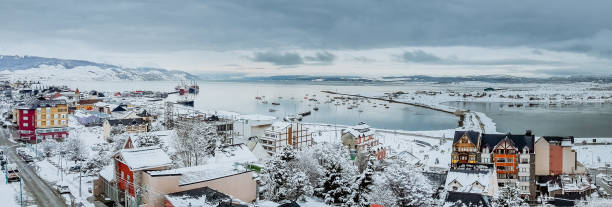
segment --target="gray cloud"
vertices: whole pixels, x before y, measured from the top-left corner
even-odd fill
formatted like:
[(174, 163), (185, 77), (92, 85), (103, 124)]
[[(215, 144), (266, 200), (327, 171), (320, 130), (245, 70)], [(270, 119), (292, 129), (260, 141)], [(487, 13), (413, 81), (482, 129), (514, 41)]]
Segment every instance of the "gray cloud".
[(322, 51), (324, 52), (318, 52), (313, 56), (306, 56), (304, 59), (311, 61), (322, 63), (329, 64), (336, 60), (336, 55), (326, 51)]
[(609, 12), (612, 2), (607, 0), (595, 0), (587, 2), (564, 0), (472, 1), (468, 0), (448, 1), (416, 1), (394, 0), (389, 1), (349, 0), (329, 1), (325, 0), (297, 1), (290, 4), (280, 0), (244, 1), (212, 1), (186, 0), (179, 3), (168, 1), (93, 1), (83, 4), (75, 0), (62, 0), (51, 3), (44, 0), (4, 2), (0, 10), (0, 19), (6, 19), (0, 41), (13, 42), (26, 42), (30, 40), (66, 40), (79, 42), (114, 51), (158, 51), (198, 49), (219, 50), (270, 48), (293, 46), (309, 49), (360, 49), (411, 46), (519, 46), (542, 47), (609, 56), (612, 47), (608, 44), (598, 46), (594, 43), (604, 39), (611, 40), (608, 32), (612, 29)]
[(253, 57), (252, 60), (256, 62), (266, 62), (271, 63), (275, 65), (297, 65), (302, 64), (304, 63), (302, 57), (297, 53), (285, 52), (287, 53), (267, 52), (256, 52)]
[(426, 52), (422, 50), (415, 50), (411, 51), (407, 51), (400, 55), (393, 55), (394, 58), (404, 62), (415, 63), (441, 64), (446, 65), (509, 65), (554, 65), (561, 63), (557, 61), (549, 61), (525, 58), (505, 59), (478, 60), (463, 60), (456, 57), (444, 58), (431, 53)]
[[(148, 0), (116, 1), (96, 1), (60, 0), (52, 2), (45, 0), (7, 0), (0, 7), (0, 19), (4, 20), (0, 34), (0, 48), (10, 53), (11, 48), (17, 52), (37, 50), (47, 54), (55, 54), (61, 50), (80, 51), (91, 50), (103, 54), (111, 54), (117, 56), (136, 54), (164, 54), (188, 51), (244, 51), (248, 54), (255, 51), (328, 51), (379, 49), (383, 48), (460, 46), (490, 48), (507, 47), (534, 48), (533, 56), (548, 55), (548, 51), (562, 51), (589, 55), (610, 61), (612, 57), (612, 23), (609, 10), (612, 6), (612, 0), (593, 0), (588, 2), (569, 0), (555, 0), (477, 1), (467, 0), (445, 1), (441, 0), (421, 1), (394, 0), (384, 1), (358, 0), (316, 0), (288, 2), (280, 0), (240, 1), (236, 0), (216, 1), (186, 0), (180, 2)], [(557, 64), (558, 63), (529, 59), (517, 59), (469, 61), (437, 56), (423, 51), (410, 51), (394, 57), (405, 62), (436, 64), (491, 65)], [(295, 53), (261, 52), (249, 57), (252, 61), (267, 62), (278, 65), (330, 64), (337, 60), (336, 54), (322, 52), (311, 56)], [(367, 58), (355, 58), (355, 62), (372, 62)], [(608, 65), (596, 70), (606, 70)], [(155, 63), (164, 60), (150, 60)]]
[(437, 63), (442, 61), (442, 59), (441, 58), (430, 53), (425, 52), (421, 50), (416, 50), (412, 51), (407, 51), (403, 53), (400, 57), (402, 61), (408, 62), (427, 63)]

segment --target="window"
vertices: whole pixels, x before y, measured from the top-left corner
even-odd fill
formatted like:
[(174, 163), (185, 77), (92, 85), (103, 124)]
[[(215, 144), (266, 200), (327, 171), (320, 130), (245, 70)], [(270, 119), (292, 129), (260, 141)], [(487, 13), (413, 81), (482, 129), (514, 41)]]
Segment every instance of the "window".
[(61, 124), (66, 124), (66, 120), (61, 120)]
[(50, 106), (49, 108), (48, 106), (46, 109), (47, 112), (50, 112), (51, 110)]
[(46, 119), (50, 119), (51, 118), (50, 114), (47, 114), (46, 117)]
[(23, 123), (24, 128), (25, 127), (29, 126), (28, 123)]
[(28, 114), (28, 110), (24, 110), (23, 113), (24, 114)]
[(23, 120), (28, 120), (28, 118), (29, 117), (25, 116), (24, 115)]
[(37, 108), (36, 111), (40, 113), (42, 111), (41, 108)]
[(37, 126), (41, 126), (42, 122), (41, 124), (41, 121), (37, 121)]
[(66, 118), (66, 114), (61, 114), (61, 118), (63, 119)]
[(54, 119), (57, 119), (58, 118), (58, 114), (54, 114)]
[(37, 116), (37, 119), (41, 119), (41, 115), (39, 113)]
[(121, 178), (123, 181), (124, 177), (124, 173), (125, 172), (121, 171)]
[(46, 122), (47, 127), (48, 126), (52, 124), (51, 123), (48, 119)]
[[(54, 125), (58, 125), (58, 120), (54, 120)], [(62, 119), (62, 121), (63, 121), (63, 120)]]

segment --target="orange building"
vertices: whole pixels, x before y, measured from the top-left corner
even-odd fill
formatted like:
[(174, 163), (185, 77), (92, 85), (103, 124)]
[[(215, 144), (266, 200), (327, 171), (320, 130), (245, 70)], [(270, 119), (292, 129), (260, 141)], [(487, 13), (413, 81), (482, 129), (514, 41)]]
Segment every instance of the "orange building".
[(535, 198), (535, 162), (534, 143), (535, 137), (529, 130), (524, 134), (512, 135), (514, 134), (485, 134), (474, 131), (456, 131), (453, 144), (452, 161), (451, 159), (452, 169), (456, 169), (460, 166), (488, 165), (493, 167), (496, 173), (499, 186), (518, 184), (522, 196), (530, 196), (530, 200)]

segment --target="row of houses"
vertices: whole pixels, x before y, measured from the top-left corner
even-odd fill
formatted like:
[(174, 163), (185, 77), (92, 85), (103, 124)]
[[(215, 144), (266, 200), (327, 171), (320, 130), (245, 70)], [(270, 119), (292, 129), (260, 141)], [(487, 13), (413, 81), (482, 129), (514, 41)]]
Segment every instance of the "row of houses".
[[(456, 131), (453, 142), (451, 157), (451, 168), (447, 175), (445, 188), (449, 193), (451, 199), (462, 197), (451, 194), (477, 194), (470, 197), (476, 198), (469, 201), (473, 203), (487, 201), (487, 198), (480, 198), (479, 195), (491, 197), (497, 193), (500, 188), (508, 185), (517, 187), (522, 197), (530, 201), (535, 201), (537, 196), (549, 196), (564, 197), (569, 194), (578, 194), (578, 197), (586, 195), (594, 189), (587, 180), (584, 166), (576, 160), (576, 151), (572, 149), (574, 137), (543, 136), (538, 138), (528, 129), (525, 134), (488, 134), (475, 131)], [(583, 186), (578, 189), (574, 186)], [(561, 181), (566, 180), (565, 184)]]
[[(273, 119), (269, 119), (260, 117), (248, 117), (250, 119), (238, 120), (238, 133), (241, 133), (248, 138), (247, 143), (256, 152), (258, 147), (269, 155), (273, 155), (280, 149), (285, 146), (290, 145), (297, 149), (312, 146), (313, 142), (313, 137), (314, 132), (300, 123), (290, 122), (277, 122)], [(342, 143), (350, 150), (353, 155), (360, 151), (373, 150), (374, 155), (380, 160), (385, 158), (387, 150), (383, 146), (379, 139), (376, 135), (376, 131), (364, 122), (360, 122), (359, 124), (342, 129), (340, 133)]]
[(100, 173), (99, 177), (94, 183), (93, 194), (99, 200), (109, 200), (127, 206), (183, 206), (192, 205), (206, 201), (213, 203), (224, 203), (224, 206), (244, 206), (240, 203), (249, 203), (256, 200), (256, 183), (253, 177), (253, 172), (244, 166), (257, 161), (257, 159), (244, 144), (223, 146), (219, 151), (206, 165), (171, 169), (173, 162), (164, 151), (155, 147), (148, 147), (134, 148), (129, 138), (121, 149), (112, 156), (113, 164), (104, 168)]

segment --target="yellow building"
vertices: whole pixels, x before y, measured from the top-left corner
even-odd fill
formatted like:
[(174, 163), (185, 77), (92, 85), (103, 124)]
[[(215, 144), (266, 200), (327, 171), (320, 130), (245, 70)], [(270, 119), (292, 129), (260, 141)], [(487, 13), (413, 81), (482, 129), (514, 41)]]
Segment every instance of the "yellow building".
[(39, 129), (47, 128), (66, 127), (68, 126), (68, 108), (66, 103), (62, 102), (58, 103), (57, 101), (41, 101), (39, 105), (36, 109), (36, 128)]

